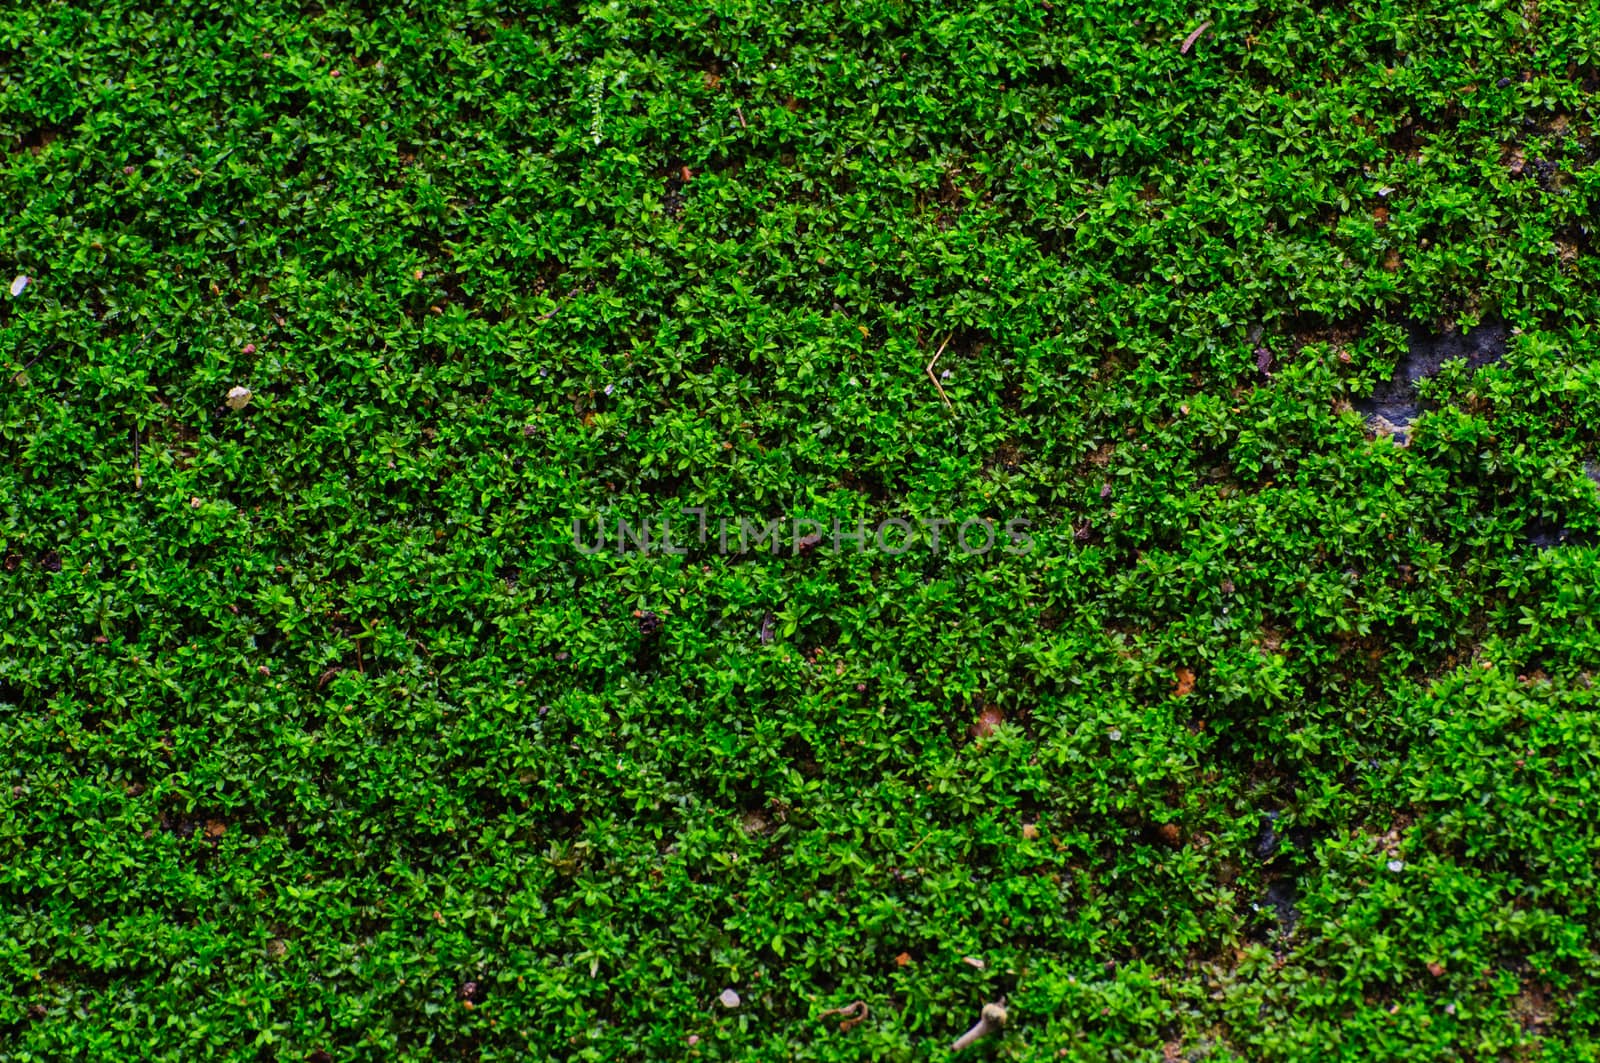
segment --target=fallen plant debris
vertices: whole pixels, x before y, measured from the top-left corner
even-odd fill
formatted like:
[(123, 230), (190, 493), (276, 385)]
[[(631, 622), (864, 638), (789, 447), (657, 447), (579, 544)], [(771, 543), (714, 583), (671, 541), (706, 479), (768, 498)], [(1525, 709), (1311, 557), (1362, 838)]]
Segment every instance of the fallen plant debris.
[(940, 380), (934, 373), (934, 367), (942, 356), (952, 337), (947, 336), (925, 368), (926, 373), (934, 385), (941, 399), (949, 411), (954, 413), (954, 409), (944, 389)]
[(1180, 54), (1187, 55), (1193, 46), (1213, 23), (1209, 20), (1203, 22), (1185, 38), (1180, 47)]
[(852, 1029), (866, 1020), (871, 1012), (868, 1006), (864, 1001), (858, 1000), (839, 1008), (828, 1009), (820, 1014), (818, 1018), (826, 1018), (834, 1016), (844, 1016), (838, 1025), (838, 1032), (847, 1033)]
[(979, 1020), (953, 1043), (951, 1047), (953, 1052), (959, 1052), (971, 1046), (982, 1039), (999, 1033), (1008, 1021), (1008, 1012), (1004, 1005), (999, 1003), (990, 1003), (983, 1007)]

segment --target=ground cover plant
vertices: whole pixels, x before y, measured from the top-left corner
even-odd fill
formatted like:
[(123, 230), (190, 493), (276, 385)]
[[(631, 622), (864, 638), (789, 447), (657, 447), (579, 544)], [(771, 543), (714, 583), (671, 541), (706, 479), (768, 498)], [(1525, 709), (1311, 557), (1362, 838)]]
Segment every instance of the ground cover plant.
[[(1600, 1053), (1596, 694), (1600, 263), (1595, 246), (1599, 9), (1583, 0), (1151, 3), (340, 3), (24, 3), (0, 11), (0, 204), (0, 402), (0, 1060), (938, 1059), (996, 1001), (1008, 1019), (960, 1058), (1104, 1060), (1592, 1060)], [(706, 522), (815, 521), (743, 550), (689, 533)], [(832, 532), (894, 520), (888, 549), (858, 549)], [(982, 519), (1003, 531), (987, 552), (953, 548), (955, 530)], [(636, 537), (591, 549), (620, 519)]]

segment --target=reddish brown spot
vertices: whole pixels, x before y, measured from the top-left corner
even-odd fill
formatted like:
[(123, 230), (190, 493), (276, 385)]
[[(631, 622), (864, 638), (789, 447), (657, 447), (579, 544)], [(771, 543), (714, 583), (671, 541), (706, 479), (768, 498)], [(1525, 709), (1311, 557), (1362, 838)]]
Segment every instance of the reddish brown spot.
[(1158, 833), (1162, 841), (1170, 847), (1177, 848), (1181, 846), (1182, 840), (1180, 830), (1176, 824), (1167, 823), (1159, 826)]
[(978, 715), (972, 727), (972, 734), (974, 738), (981, 740), (994, 733), (1004, 721), (1004, 714), (997, 706), (986, 706)]
[(1191, 693), (1194, 687), (1196, 679), (1194, 672), (1187, 668), (1179, 668), (1176, 673), (1176, 681), (1174, 691), (1174, 697), (1185, 697)]

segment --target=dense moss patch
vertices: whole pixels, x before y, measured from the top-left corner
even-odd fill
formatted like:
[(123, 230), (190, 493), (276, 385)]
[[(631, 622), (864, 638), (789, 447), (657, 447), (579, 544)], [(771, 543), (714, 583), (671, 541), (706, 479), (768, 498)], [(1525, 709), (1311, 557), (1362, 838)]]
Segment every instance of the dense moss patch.
[[(0, 306), (0, 1059), (933, 1059), (1002, 997), (1008, 1023), (970, 1051), (1012, 1059), (1589, 1059), (1600, 1034), (1596, 931), (1600, 495), (1595, 6), (1586, 3), (1032, 4), (214, 4), (187, 10), (116, 0), (99, 6), (27, 2), (0, 13), (0, 266), (28, 280)], [(572, 527), (662, 522), (696, 532), (665, 549), (581, 550)], [(959, 550), (959, 532), (1015, 522), (1030, 547)], [(785, 531), (758, 549), (727, 549), (701, 523)], [(874, 529), (872, 550), (834, 542), (834, 527)], [(1404, 440), (1372, 429), (1383, 410), (1404, 414)]]

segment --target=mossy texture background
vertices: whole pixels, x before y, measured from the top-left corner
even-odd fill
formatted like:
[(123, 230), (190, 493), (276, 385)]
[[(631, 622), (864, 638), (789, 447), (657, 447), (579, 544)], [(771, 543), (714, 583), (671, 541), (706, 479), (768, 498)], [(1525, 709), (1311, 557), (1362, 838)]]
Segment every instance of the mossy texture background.
[[(30, 279), (0, 315), (0, 1060), (830, 1060), (942, 1058), (985, 1001), (1005, 998), (1012, 1021), (974, 1057), (1072, 1060), (1593, 1060), (1600, 1051), (1600, 726), (1592, 677), (1600, 656), (1597, 100), (1600, 9), (1585, 1), (1268, 3), (351, 4), (24, 3), (0, 11), (0, 270)], [(1032, 552), (804, 550), (586, 555), (572, 546), (572, 519), (653, 518), (691, 505), (728, 518), (1032, 520)], [(1424, 380), (1404, 447), (1355, 410), (1415, 347), (1477, 326), (1504, 336), (1503, 358), (1447, 362)], [(824, 1013), (861, 1000), (864, 1022)]]

